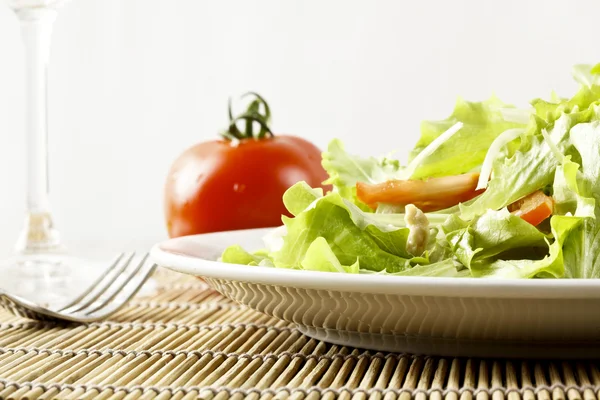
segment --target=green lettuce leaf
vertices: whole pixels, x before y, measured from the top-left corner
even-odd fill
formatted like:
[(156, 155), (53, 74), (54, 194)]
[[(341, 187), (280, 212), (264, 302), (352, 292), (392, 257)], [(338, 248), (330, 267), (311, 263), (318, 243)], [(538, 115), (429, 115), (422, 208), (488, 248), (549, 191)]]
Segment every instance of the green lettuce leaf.
[(447, 233), (447, 240), (450, 244), (455, 255), (460, 262), (468, 268), (472, 268), (472, 263), (490, 259), (509, 252), (511, 257), (515, 257), (515, 250), (522, 249), (518, 255), (533, 254), (547, 255), (548, 247), (545, 235), (532, 225), (520, 218), (511, 214), (505, 208), (499, 211), (489, 210), (471, 224), (467, 225), (456, 216), (442, 227)]
[(329, 272), (354, 273), (354, 274), (359, 273), (359, 258), (352, 265), (346, 266), (341, 264), (329, 245), (326, 239), (322, 237), (318, 237), (309, 246), (301, 263), (301, 267), (306, 270)]
[(402, 168), (398, 160), (383, 158), (378, 159), (371, 157), (367, 158), (361, 157), (347, 153), (341, 141), (337, 139), (331, 141), (326, 152), (322, 153), (322, 165), (329, 175), (329, 178), (324, 183), (333, 185), (341, 196), (352, 201), (366, 211), (371, 210), (356, 198), (356, 182), (375, 183), (380, 183), (392, 179), (397, 179), (401, 177)]
[(540, 99), (534, 99), (531, 103), (535, 110), (536, 115), (548, 123), (552, 123), (561, 117), (561, 115), (577, 112), (588, 109), (590, 107), (600, 99), (600, 87), (588, 88), (590, 87), (582, 87), (573, 98), (556, 102), (548, 101)]
[(442, 261), (430, 264), (418, 265), (404, 271), (392, 274), (398, 276), (412, 276), (435, 277), (470, 277), (470, 270), (462, 268), (460, 271), (457, 267), (457, 263), (450, 259), (447, 259)]
[(293, 218), (283, 218), (287, 231), (282, 248), (271, 255), (276, 266), (287, 268), (296, 268), (300, 266), (307, 250), (316, 239), (320, 237), (325, 239), (342, 265), (353, 265), (358, 258), (361, 268), (379, 271), (384, 269), (390, 272), (397, 272), (408, 268), (410, 264), (409, 259), (413, 257), (405, 251), (409, 232), (409, 228), (395, 228), (367, 218), (376, 214), (365, 213), (352, 203), (344, 199), (337, 193), (330, 193), (316, 202), (303, 212)]
[(488, 260), (483, 260), (471, 263), (471, 272), (474, 277), (499, 278), (561, 278), (565, 276), (565, 259), (563, 256), (563, 245), (572, 232), (581, 222), (581, 218), (555, 215), (551, 219), (551, 229), (555, 241), (549, 247), (549, 254), (541, 260), (534, 260), (522, 258), (518, 259), (505, 260), (499, 259), (492, 262)]
[(594, 86), (600, 87), (600, 63), (595, 65), (585, 64), (578, 64), (573, 66), (572, 70), (572, 74), (575, 80), (579, 83), (584, 87), (590, 88), (594, 88)]
[(578, 164), (572, 161), (570, 156), (564, 156), (562, 164), (556, 169), (555, 178), (553, 186), (554, 211), (556, 214), (563, 215), (569, 214), (580, 217), (595, 217), (595, 198), (583, 196), (578, 186), (578, 177), (580, 172)]
[[(442, 261), (430, 264), (417, 265), (404, 271), (395, 273), (387, 273), (386, 271), (376, 272), (366, 270), (362, 270), (361, 273), (368, 274), (386, 275), (393, 276), (406, 276), (441, 277), (470, 277), (470, 271), (451, 259), (447, 259)], [(460, 270), (459, 267), (463, 267)]]
[(226, 263), (256, 266), (267, 266), (272, 267), (274, 265), (265, 249), (252, 253), (248, 252), (238, 245), (232, 245), (224, 251), (221, 257), (221, 261)]
[(583, 123), (576, 126), (571, 130), (571, 140), (581, 159), (581, 173), (574, 178), (572, 171), (569, 180), (577, 195), (586, 199), (584, 209), (589, 210), (589, 206), (592, 201), (595, 205), (594, 210), (594, 215), (590, 216), (587, 212), (580, 212), (583, 216), (581, 225), (567, 238), (564, 250), (567, 267), (566, 276), (576, 278), (600, 278), (600, 138), (600, 121), (595, 121), (591, 123)]
[(510, 158), (498, 158), (494, 164), (494, 173), (485, 192), (469, 204), (460, 204), (460, 217), (465, 220), (470, 220), (482, 215), (488, 210), (498, 210), (525, 196), (545, 187), (553, 183), (556, 169), (559, 165), (559, 161), (542, 133), (542, 129), (547, 129), (549, 138), (557, 147), (561, 151), (566, 152), (570, 146), (568, 139), (571, 128), (580, 123), (588, 121), (595, 116), (595, 109), (592, 108), (584, 111), (572, 114), (564, 114), (550, 126), (544, 126), (543, 121), (533, 120), (530, 129), (534, 129), (538, 133), (528, 135), (521, 145), (518, 151)]
[(305, 182), (301, 181), (289, 188), (283, 195), (283, 202), (285, 207), (292, 215), (296, 216), (302, 212), (314, 202), (323, 196), (323, 190), (320, 188), (314, 189)]
[(572, 70), (572, 74), (576, 81), (580, 83), (580, 88), (576, 94), (570, 99), (559, 98), (548, 101), (540, 99), (534, 99), (531, 103), (535, 110), (536, 115), (541, 118), (550, 123), (556, 120), (564, 113), (571, 113), (577, 111), (588, 109), (594, 103), (600, 100), (600, 63), (594, 66), (585, 64), (574, 65)]
[(421, 123), (421, 136), (410, 156), (411, 161), (427, 148), (440, 135), (459, 122), (463, 124), (462, 128), (421, 161), (410, 178), (417, 179), (428, 177), (454, 175), (468, 172), (481, 165), (492, 142), (504, 131), (514, 128), (523, 128), (527, 125), (504, 120), (502, 109), (513, 107), (504, 103), (494, 96), (484, 102), (470, 102), (459, 98), (451, 116), (444, 120), (438, 121), (425, 121)]

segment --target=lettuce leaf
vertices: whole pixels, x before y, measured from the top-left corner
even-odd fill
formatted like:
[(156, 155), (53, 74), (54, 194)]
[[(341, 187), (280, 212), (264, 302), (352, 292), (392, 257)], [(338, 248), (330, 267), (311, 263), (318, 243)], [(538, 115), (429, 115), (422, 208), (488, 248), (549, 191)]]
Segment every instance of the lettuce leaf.
[(291, 214), (295, 216), (301, 213), (313, 203), (320, 198), (323, 197), (323, 192), (322, 188), (312, 189), (306, 182), (302, 181), (289, 188), (283, 195), (283, 202), (285, 207)]
[(322, 237), (318, 237), (309, 246), (303, 259), (300, 264), (301, 264), (302, 269), (308, 270), (328, 272), (355, 273), (353, 274), (359, 273), (359, 262), (358, 257), (355, 263), (349, 266), (345, 266), (340, 263), (328, 243), (326, 239)]
[(363, 270), (361, 273), (394, 276), (416, 276), (439, 277), (469, 277), (470, 273), (469, 270), (463, 267), (458, 263), (449, 258), (441, 261), (430, 264), (418, 265), (404, 271), (395, 273), (389, 273), (385, 271), (377, 272)]
[(373, 157), (365, 158), (347, 153), (341, 141), (337, 139), (333, 139), (330, 143), (327, 151), (322, 154), (322, 165), (325, 170), (329, 174), (329, 178), (323, 183), (333, 185), (334, 187), (341, 196), (352, 201), (366, 211), (371, 210), (356, 198), (356, 182), (379, 183), (392, 179), (399, 179), (403, 169), (398, 160), (383, 158), (378, 159)]
[(535, 110), (536, 115), (548, 123), (552, 123), (558, 119), (564, 114), (575, 113), (589, 108), (600, 99), (600, 87), (589, 88), (587, 87), (581, 87), (577, 94), (573, 98), (556, 102), (548, 101), (540, 99), (534, 99), (531, 103)]
[(563, 99), (559, 98), (548, 101), (540, 99), (535, 99), (530, 102), (535, 110), (536, 115), (541, 118), (550, 123), (558, 119), (564, 113), (570, 113), (590, 108), (594, 103), (600, 100), (600, 63), (594, 66), (585, 64), (578, 64), (573, 67), (572, 74), (576, 81), (580, 83), (580, 87), (577, 93), (571, 99)]
[(527, 125), (505, 120), (501, 110), (513, 107), (501, 101), (494, 96), (484, 102), (470, 102), (459, 98), (451, 116), (444, 120), (436, 121), (424, 121), (421, 125), (421, 136), (410, 156), (411, 161), (427, 148), (440, 135), (459, 122), (463, 124), (460, 130), (453, 135), (428, 156), (421, 160), (411, 176), (414, 179), (461, 174), (472, 170), (481, 165), (492, 142), (504, 131), (514, 128), (523, 128)]
[(579, 123), (586, 122), (593, 118), (596, 110), (592, 108), (584, 111), (572, 114), (564, 114), (550, 126), (544, 126), (544, 122), (537, 119), (533, 120), (529, 129), (536, 132), (527, 136), (516, 153), (511, 158), (498, 158), (494, 164), (494, 174), (488, 184), (487, 190), (470, 204), (460, 204), (460, 217), (465, 220), (470, 220), (482, 215), (488, 210), (498, 210), (535, 191), (543, 188), (553, 183), (556, 169), (559, 165), (559, 161), (542, 133), (542, 129), (547, 129), (549, 139), (557, 146), (560, 151), (566, 152), (571, 147), (568, 139), (571, 128)]
[(463, 268), (459, 269), (460, 264), (458, 264), (451, 259), (447, 259), (435, 263), (415, 266), (411, 268), (401, 272), (391, 274), (391, 275), (402, 276), (412, 276), (435, 277), (470, 277), (470, 270)]
[(499, 259), (492, 262), (485, 260), (472, 263), (471, 268), (471, 272), (474, 277), (499, 278), (562, 278), (565, 274), (565, 257), (563, 257), (563, 245), (573, 230), (581, 223), (581, 219), (577, 217), (559, 216), (553, 216), (551, 219), (551, 227), (554, 241), (549, 247), (549, 254), (541, 260), (533, 260), (524, 258), (507, 260)]
[(324, 238), (333, 252), (342, 265), (353, 265), (358, 259), (361, 268), (375, 271), (386, 270), (390, 272), (398, 272), (410, 267), (409, 259), (413, 257), (406, 252), (406, 243), (409, 232), (409, 228), (398, 228), (369, 218), (372, 214), (364, 212), (352, 203), (344, 199), (337, 193), (331, 193), (317, 201), (310, 207), (293, 218), (283, 218), (287, 231), (282, 248), (271, 255), (277, 267), (290, 268), (297, 268), (301, 265), (307, 250), (317, 238)]
[[(507, 252), (512, 252), (513, 258), (517, 249), (526, 249), (520, 255), (539, 253), (543, 255), (547, 254), (548, 248), (545, 235), (532, 225), (520, 218), (511, 214), (505, 208), (499, 211), (489, 210), (475, 221), (465, 227), (459, 227), (463, 224), (457, 217), (445, 224), (446, 236), (457, 259), (468, 268), (472, 268), (472, 263), (489, 259)], [(452, 226), (461, 228), (452, 231)]]
[(590, 88), (599, 87), (600, 89), (600, 63), (595, 65), (585, 64), (578, 64), (573, 66), (572, 71), (573, 78), (584, 87)]
[(252, 253), (248, 252), (238, 245), (232, 245), (224, 251), (221, 257), (221, 261), (226, 263), (256, 266), (274, 266), (274, 265), (266, 250), (262, 250)]
[(579, 188), (578, 177), (580, 175), (579, 164), (572, 161), (570, 156), (564, 156), (562, 164), (556, 169), (555, 178), (553, 186), (553, 198), (555, 203), (554, 210), (555, 214), (564, 215), (569, 214), (580, 217), (595, 217), (595, 198), (583, 196)]
[[(584, 209), (589, 210), (590, 204), (594, 203), (594, 214), (590, 215), (586, 212), (581, 212), (583, 222), (566, 240), (564, 251), (567, 265), (566, 276), (574, 278), (600, 278), (600, 168), (600, 121), (595, 121), (591, 123), (583, 123), (576, 126), (571, 130), (571, 141), (576, 149), (581, 160), (581, 174), (574, 177), (572, 172), (568, 180), (579, 198), (585, 198)], [(582, 208), (578, 205), (578, 210)]]

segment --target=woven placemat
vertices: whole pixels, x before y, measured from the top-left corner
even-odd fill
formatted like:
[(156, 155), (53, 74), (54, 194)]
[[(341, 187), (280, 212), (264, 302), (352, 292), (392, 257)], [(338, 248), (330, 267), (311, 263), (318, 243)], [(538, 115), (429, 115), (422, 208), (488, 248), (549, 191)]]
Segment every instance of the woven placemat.
[(389, 400), (414, 398), (451, 399), (596, 399), (600, 392), (600, 370), (597, 362), (547, 362), (437, 358), (371, 352), (327, 344), (304, 336), (291, 325), (234, 303), (212, 290), (200, 280), (161, 270), (155, 275), (159, 291), (151, 298), (138, 298), (117, 314), (110, 321), (71, 326), (36, 323), (0, 311), (0, 399), (182, 399), (211, 398), (292, 399), (340, 398)]

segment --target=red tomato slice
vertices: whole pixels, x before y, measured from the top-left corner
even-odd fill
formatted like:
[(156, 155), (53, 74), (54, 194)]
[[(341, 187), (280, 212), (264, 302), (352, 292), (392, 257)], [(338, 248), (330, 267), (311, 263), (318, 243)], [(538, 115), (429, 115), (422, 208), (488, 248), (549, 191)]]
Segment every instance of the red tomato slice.
[(480, 194), (485, 190), (476, 190), (479, 177), (479, 173), (469, 173), (460, 175), (436, 178), (432, 178), (425, 180), (392, 180), (379, 184), (369, 184), (360, 182), (356, 184), (358, 198), (363, 202), (374, 208), (379, 203), (402, 205), (413, 204), (425, 212), (430, 212), (445, 209), (469, 200)]
[(552, 215), (553, 211), (554, 202), (551, 197), (546, 195), (541, 191), (537, 191), (511, 204), (508, 208), (513, 214), (522, 218), (522, 219), (535, 226), (538, 225)]

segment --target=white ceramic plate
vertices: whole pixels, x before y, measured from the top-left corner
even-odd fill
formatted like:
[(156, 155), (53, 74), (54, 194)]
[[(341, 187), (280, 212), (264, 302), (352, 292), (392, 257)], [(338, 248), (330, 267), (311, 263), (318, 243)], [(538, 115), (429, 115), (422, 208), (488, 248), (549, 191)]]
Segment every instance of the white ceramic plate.
[(150, 256), (160, 265), (176, 271), (204, 278), (206, 282), (227, 297), (262, 312), (293, 323), (306, 335), (329, 342), (376, 350), (450, 356), (573, 358), (600, 356), (600, 280), (498, 280), (467, 278), (439, 278), (341, 274), (225, 264), (216, 261), (223, 249), (232, 244), (238, 244), (253, 251), (262, 247), (262, 238), (269, 230), (259, 229), (191, 236), (174, 239), (155, 245)]

